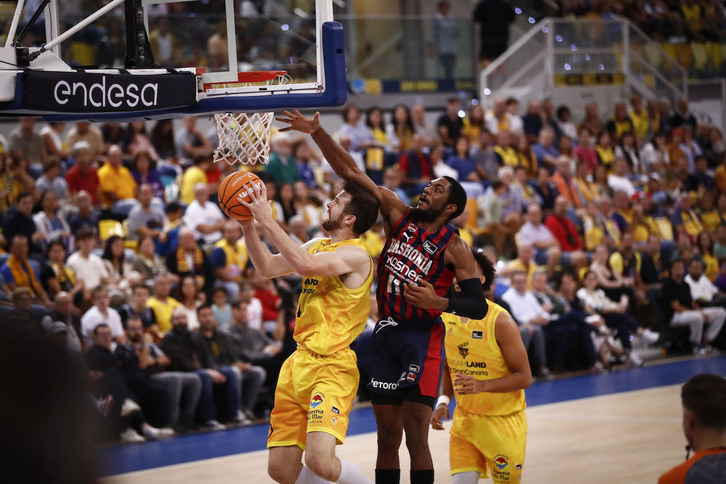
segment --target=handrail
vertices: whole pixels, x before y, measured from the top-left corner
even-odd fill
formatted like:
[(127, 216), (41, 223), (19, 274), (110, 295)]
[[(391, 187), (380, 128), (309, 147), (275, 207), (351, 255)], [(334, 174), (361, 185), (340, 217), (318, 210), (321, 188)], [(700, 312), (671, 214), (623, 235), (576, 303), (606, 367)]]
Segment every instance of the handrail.
[(677, 60), (670, 56), (658, 43), (654, 41), (638, 27), (634, 23), (629, 21), (628, 23), (629, 27), (633, 29), (644, 41), (657, 47), (662, 55), (669, 59), (679, 72), (682, 75), (687, 75), (687, 70), (680, 65)]
[(387, 41), (383, 43), (375, 50), (364, 60), (356, 64), (356, 71), (353, 73), (359, 77), (360, 72), (361, 72), (387, 52), (389, 48), (399, 42), (403, 36), (403, 32), (399, 31), (396, 35)]
[(630, 55), (632, 56), (642, 64), (640, 65), (646, 66), (650, 70), (651, 74), (659, 80), (673, 91), (679, 92), (683, 95), (685, 95), (685, 92), (679, 88), (662, 75), (662, 74), (637, 52), (631, 51)]
[(533, 57), (522, 67), (515, 73), (508, 77), (505, 83), (498, 88), (503, 89), (508, 88), (516, 83), (522, 77), (536, 64), (542, 61), (545, 55), (543, 50)]

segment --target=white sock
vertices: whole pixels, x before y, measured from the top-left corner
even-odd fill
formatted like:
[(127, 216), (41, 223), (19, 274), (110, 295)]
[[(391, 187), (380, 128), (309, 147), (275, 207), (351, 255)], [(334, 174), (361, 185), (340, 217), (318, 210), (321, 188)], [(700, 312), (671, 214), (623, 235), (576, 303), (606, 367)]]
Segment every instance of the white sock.
[(307, 466), (303, 465), (302, 469), (295, 483), (296, 484), (327, 484), (331, 482), (320, 477), (310, 470)]
[(475, 484), (479, 481), (480, 477), (479, 471), (470, 471), (454, 474), (452, 478), (452, 484)]
[(344, 459), (339, 459), (341, 463), (341, 473), (337, 482), (341, 484), (372, 484), (372, 482), (357, 465)]

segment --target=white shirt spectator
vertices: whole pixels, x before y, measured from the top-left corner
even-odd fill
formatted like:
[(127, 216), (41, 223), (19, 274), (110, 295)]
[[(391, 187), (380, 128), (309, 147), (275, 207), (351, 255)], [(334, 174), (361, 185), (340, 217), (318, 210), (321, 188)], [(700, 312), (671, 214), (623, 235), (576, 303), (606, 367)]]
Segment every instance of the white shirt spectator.
[(692, 299), (695, 301), (711, 301), (718, 292), (718, 288), (706, 277), (702, 275), (696, 282), (689, 273), (687, 274), (684, 279), (689, 286)]
[(194, 199), (189, 205), (184, 215), (183, 220), (185, 226), (191, 228), (194, 232), (194, 236), (196, 240), (203, 239), (206, 244), (211, 245), (221, 239), (223, 235), (221, 231), (204, 234), (198, 231), (197, 227), (202, 224), (212, 224), (225, 218), (218, 206), (211, 202), (206, 202), (203, 207), (198, 201)]
[(537, 316), (541, 316), (549, 320), (550, 315), (540, 304), (531, 291), (526, 291), (523, 295), (511, 287), (503, 294), (502, 298), (510, 307), (512, 314), (520, 324), (524, 324), (528, 323)]
[(611, 173), (608, 177), (608, 186), (615, 192), (622, 191), (626, 193), (630, 199), (636, 192), (636, 190), (630, 179), (625, 176), (619, 176)]
[(521, 244), (528, 244), (534, 246), (539, 242), (549, 242), (554, 240), (554, 236), (548, 227), (541, 223), (536, 226), (529, 221), (527, 221), (521, 228), (519, 232), (519, 239)]
[(108, 325), (114, 338), (122, 337), (124, 333), (122, 322), (120, 316), (117, 311), (109, 307), (107, 310), (107, 315), (104, 315), (96, 306), (92, 306), (81, 318), (81, 331), (83, 336), (90, 339), (93, 331), (98, 325), (103, 324)]
[(248, 327), (262, 332), (262, 307), (261, 303), (259, 299), (253, 297), (249, 302), (247, 308), (247, 323)]
[(523, 135), (523, 128), (524, 130), (523, 121), (521, 116), (509, 113), (507, 115), (509, 119), (510, 132), (519, 136)]
[(101, 285), (103, 280), (110, 277), (101, 258), (93, 253), (89, 254), (89, 258), (84, 258), (79, 251), (72, 254), (68, 259), (66, 265), (73, 270), (76, 276), (77, 280), (84, 280), (85, 289), (91, 290)]
[(605, 293), (602, 289), (595, 290), (593, 294), (588, 293), (585, 288), (580, 288), (576, 294), (579, 300), (585, 305), (596, 311), (608, 311), (617, 309), (618, 304), (607, 297)]

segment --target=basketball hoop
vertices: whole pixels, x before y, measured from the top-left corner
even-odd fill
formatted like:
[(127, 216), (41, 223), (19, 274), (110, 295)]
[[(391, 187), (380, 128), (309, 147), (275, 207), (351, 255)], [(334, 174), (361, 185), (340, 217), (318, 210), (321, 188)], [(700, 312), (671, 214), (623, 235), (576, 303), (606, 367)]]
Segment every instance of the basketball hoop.
[[(265, 112), (263, 113), (231, 113), (215, 114), (219, 144), (214, 153), (213, 162), (224, 161), (231, 165), (238, 163), (245, 164), (265, 164), (269, 163), (270, 137), (274, 112)], [(238, 83), (204, 83), (204, 91), (212, 91), (228, 90), (233, 92), (235, 88), (257, 85), (283, 85), (292, 81), (285, 71), (263, 71), (259, 72), (242, 72), (238, 74)]]

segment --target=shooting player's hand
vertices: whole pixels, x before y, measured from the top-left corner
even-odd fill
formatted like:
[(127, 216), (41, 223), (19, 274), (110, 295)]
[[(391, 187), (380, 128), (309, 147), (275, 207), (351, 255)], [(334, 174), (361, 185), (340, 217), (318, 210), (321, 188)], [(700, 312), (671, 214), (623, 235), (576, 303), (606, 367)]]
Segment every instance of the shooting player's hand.
[(301, 114), (299, 110), (283, 111), (282, 114), (286, 117), (277, 117), (276, 120), (280, 122), (290, 125), (279, 130), (281, 132), (293, 130), (308, 134), (311, 134), (318, 130), (320, 126), (319, 121), (320, 112), (316, 112), (312, 118), (307, 118)]

